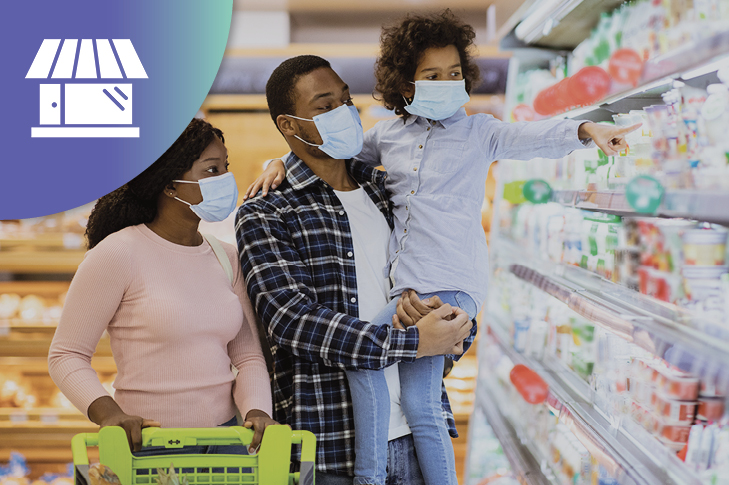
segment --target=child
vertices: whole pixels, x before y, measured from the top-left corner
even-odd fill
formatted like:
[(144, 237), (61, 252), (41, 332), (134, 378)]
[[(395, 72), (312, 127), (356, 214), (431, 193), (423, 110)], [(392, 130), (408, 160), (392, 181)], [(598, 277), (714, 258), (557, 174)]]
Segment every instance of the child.
[[(376, 65), (377, 89), (387, 109), (393, 109), (399, 118), (379, 122), (364, 135), (364, 147), (356, 159), (373, 166), (383, 165), (388, 173), (386, 184), (392, 200), (395, 223), (389, 246), (389, 273), (392, 298), (411, 288), (422, 298), (438, 296), (442, 302), (461, 308), (474, 319), (486, 295), (488, 268), (487, 244), (481, 224), (481, 210), (489, 164), (497, 159), (561, 158), (576, 149), (587, 147), (591, 139), (609, 156), (625, 148), (624, 135), (640, 125), (623, 129), (571, 120), (551, 120), (527, 123), (503, 123), (486, 114), (467, 116), (462, 106), (470, 99), (468, 94), (480, 76), (470, 54), (475, 34), (471, 27), (460, 22), (448, 9), (438, 15), (406, 17), (400, 24), (382, 31), (380, 56)], [(457, 484), (452, 444), (442, 414), (441, 397), (444, 356), (436, 356), (399, 364), (402, 408), (413, 436), (421, 470), (428, 485)], [(388, 390), (383, 371), (361, 370), (347, 372), (355, 415), (355, 484), (384, 484), (386, 476), (388, 419), (376, 423), (366, 417), (376, 407), (380, 416), (389, 416)], [(246, 197), (262, 187), (265, 196), (269, 186), (275, 188), (286, 174), (282, 161), (274, 161), (246, 193)], [(391, 321), (396, 313), (397, 297), (371, 322), (378, 325)]]

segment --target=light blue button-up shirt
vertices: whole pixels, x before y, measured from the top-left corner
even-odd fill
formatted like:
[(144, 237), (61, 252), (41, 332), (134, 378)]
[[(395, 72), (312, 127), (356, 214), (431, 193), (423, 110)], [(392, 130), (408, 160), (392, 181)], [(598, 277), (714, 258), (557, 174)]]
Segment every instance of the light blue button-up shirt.
[(431, 121), (419, 116), (410, 116), (404, 123), (402, 118), (381, 121), (365, 133), (363, 151), (355, 158), (374, 166), (383, 165), (388, 174), (386, 186), (394, 206), (394, 230), (390, 240), (388, 272), (393, 282), (391, 297), (398, 296), (407, 288), (422, 293), (450, 290), (465, 291), (479, 307), (485, 301), (488, 279), (488, 250), (484, 231), (481, 224), (481, 210), (485, 194), (485, 183), (490, 164), (499, 159), (560, 158), (587, 145), (578, 139), (578, 128), (583, 122), (571, 120), (549, 120), (534, 122), (505, 123), (485, 114), (467, 115), (462, 107), (455, 115), (441, 121)]

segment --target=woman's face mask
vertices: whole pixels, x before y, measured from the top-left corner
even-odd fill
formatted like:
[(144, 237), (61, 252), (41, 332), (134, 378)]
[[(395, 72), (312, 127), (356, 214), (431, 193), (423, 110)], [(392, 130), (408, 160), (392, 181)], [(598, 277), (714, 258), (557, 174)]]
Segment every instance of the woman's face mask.
[(442, 120), (454, 115), (459, 109), (471, 99), (465, 89), (465, 80), (447, 81), (418, 80), (414, 82), (415, 86), (415, 94), (412, 103), (405, 106), (405, 110), (411, 114), (424, 117), (433, 120)]
[(323, 141), (321, 145), (314, 144), (294, 135), (298, 139), (308, 145), (317, 147), (326, 154), (335, 159), (349, 159), (357, 155), (361, 152), (363, 144), (363, 131), (359, 115), (355, 106), (343, 105), (335, 109), (309, 119), (299, 117), (291, 115), (285, 115), (303, 121), (313, 121)]
[(203, 197), (203, 201), (195, 205), (189, 203), (177, 197), (175, 199), (189, 206), (191, 210), (203, 220), (207, 222), (218, 222), (227, 218), (235, 209), (238, 197), (238, 191), (236, 182), (232, 173), (230, 172), (216, 176), (204, 178), (198, 181), (174, 180), (172, 182), (198, 184)]

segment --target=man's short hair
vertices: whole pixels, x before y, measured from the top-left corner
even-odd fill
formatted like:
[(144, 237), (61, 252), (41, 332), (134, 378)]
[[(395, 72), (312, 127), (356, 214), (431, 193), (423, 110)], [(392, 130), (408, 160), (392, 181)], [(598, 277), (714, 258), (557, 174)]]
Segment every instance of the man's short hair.
[(326, 60), (320, 57), (312, 55), (302, 55), (288, 59), (283, 62), (274, 70), (266, 84), (266, 98), (270, 114), (275, 124), (278, 116), (284, 114), (293, 114), (296, 100), (294, 88), (299, 78), (319, 68), (331, 68), (330, 63)]

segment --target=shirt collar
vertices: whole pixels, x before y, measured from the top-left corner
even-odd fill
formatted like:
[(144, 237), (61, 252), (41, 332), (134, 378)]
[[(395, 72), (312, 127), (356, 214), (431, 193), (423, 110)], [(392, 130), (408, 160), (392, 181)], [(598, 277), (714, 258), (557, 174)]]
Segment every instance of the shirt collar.
[[(291, 151), (285, 163), (287, 173), (286, 177), (294, 190), (300, 190), (309, 186), (319, 181), (324, 182), (306, 164)], [(386, 176), (384, 172), (375, 169), (353, 159), (345, 161), (348, 171), (353, 178), (359, 183), (370, 183), (379, 184), (383, 183)]]
[[(446, 129), (467, 116), (466, 112), (464, 107), (460, 107), (455, 114), (450, 117), (436, 122), (437, 123), (441, 123)], [(408, 126), (413, 123), (420, 117), (425, 123), (430, 123), (427, 119), (417, 115), (410, 115), (405, 121), (405, 126)]]

